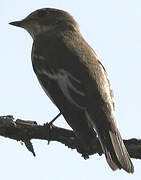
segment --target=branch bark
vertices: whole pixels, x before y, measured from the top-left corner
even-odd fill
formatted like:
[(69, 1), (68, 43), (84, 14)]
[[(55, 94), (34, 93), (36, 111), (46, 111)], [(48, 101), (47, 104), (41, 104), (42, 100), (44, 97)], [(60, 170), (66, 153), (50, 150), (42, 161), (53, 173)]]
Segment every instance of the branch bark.
[[(73, 131), (58, 127), (54, 125), (46, 124), (42, 125), (38, 125), (36, 121), (27, 121), (19, 119), (15, 120), (13, 116), (9, 115), (7, 116), (0, 116), (0, 136), (2, 136), (19, 141), (22, 141), (25, 145), (28, 150), (35, 156), (35, 154), (33, 146), (31, 142), (32, 139), (38, 139), (47, 140), (48, 142), (52, 141), (56, 141), (61, 143), (68, 147), (68, 148), (75, 149), (86, 159), (90, 155), (98, 153), (99, 155), (103, 154), (99, 141), (97, 137), (96, 136), (94, 140), (95, 142), (95, 149), (90, 150), (86, 152), (80, 144), (77, 138), (73, 132)], [(125, 145), (128, 151), (131, 158), (140, 159), (141, 159), (141, 139), (140, 139), (133, 138), (128, 140), (124, 140)]]

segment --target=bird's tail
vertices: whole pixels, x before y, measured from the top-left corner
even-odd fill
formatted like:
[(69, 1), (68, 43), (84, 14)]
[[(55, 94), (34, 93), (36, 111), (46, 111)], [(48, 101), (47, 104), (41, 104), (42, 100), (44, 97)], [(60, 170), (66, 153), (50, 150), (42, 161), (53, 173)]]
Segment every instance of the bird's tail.
[(132, 163), (129, 155), (125, 146), (118, 130), (115, 132), (114, 132), (110, 130), (108, 131), (107, 129), (107, 132), (101, 133), (99, 133), (99, 137), (102, 148), (104, 153), (106, 157), (106, 159), (110, 167), (114, 170), (119, 169), (123, 169), (129, 173), (133, 173), (134, 171), (134, 167)]

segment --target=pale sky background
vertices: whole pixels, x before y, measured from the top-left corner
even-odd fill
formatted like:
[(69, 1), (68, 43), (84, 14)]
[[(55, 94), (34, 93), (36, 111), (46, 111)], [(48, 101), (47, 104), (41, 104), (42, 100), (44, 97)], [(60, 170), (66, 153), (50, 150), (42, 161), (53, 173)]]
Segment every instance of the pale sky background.
[[(31, 60), (31, 54), (32, 40), (30, 36), (25, 30), (11, 26), (7, 23), (17, 20), (20, 20), (36, 9), (47, 7), (52, 7), (62, 9), (70, 12), (80, 25), (81, 31), (88, 43), (92, 46), (99, 56), (109, 75), (115, 95), (116, 107), (116, 117), (119, 129), (123, 138), (141, 138), (141, 132), (140, 128), (141, 122), (141, 49), (141, 0), (89, 0), (85, 1), (79, 0), (73, 0), (69, 1), (63, 0), (26, 0), (22, 1), (16, 0), (5, 0), (1, 2), (0, 10), (1, 38), (0, 49), (1, 49), (0, 58), (0, 111), (1, 115), (12, 115), (16, 118), (21, 118), (27, 120), (35, 120), (40, 124), (50, 121), (58, 112), (57, 108), (50, 101), (41, 88), (32, 69)], [(87, 160), (85, 160), (74, 150), (69, 149), (60, 143), (52, 142), (48, 146), (46, 141), (34, 140), (33, 143), (37, 157), (33, 157), (31, 153), (26, 148), (16, 141), (0, 137), (0, 179), (11, 180), (24, 180), (28, 179), (37, 180), (44, 180), (48, 179), (53, 180), (70, 180), (74, 179), (81, 180), (101, 179), (116, 180), (132, 179), (136, 180), (141, 177), (141, 160), (133, 160), (135, 169), (135, 173), (132, 175), (120, 170), (113, 172), (107, 164), (104, 156), (94, 155)], [(57, 120), (57, 125), (63, 127), (68, 127), (62, 117)]]

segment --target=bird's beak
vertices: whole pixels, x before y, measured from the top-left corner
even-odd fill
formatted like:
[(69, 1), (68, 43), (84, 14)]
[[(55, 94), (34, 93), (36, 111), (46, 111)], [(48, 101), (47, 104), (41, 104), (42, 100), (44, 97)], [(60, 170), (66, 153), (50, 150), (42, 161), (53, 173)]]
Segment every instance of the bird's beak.
[(24, 27), (24, 21), (13, 21), (15, 22), (11, 22), (8, 24), (13, 25), (19, 27)]
[[(30, 25), (30, 21), (26, 19), (22, 19), (24, 20), (11, 22), (8, 24), (15, 26), (23, 28), (30, 33), (31, 36), (33, 36), (34, 31), (32, 27), (32, 25)], [(32, 32), (33, 30), (33, 34)]]

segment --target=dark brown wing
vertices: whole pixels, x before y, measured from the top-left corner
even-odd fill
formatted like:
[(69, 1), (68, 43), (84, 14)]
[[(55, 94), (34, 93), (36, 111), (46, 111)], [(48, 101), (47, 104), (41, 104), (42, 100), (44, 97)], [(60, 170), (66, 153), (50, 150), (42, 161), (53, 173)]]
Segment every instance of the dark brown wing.
[[(113, 170), (124, 168), (128, 172), (133, 172), (134, 168), (116, 125), (115, 121), (114, 112), (113, 100), (112, 93), (109, 81), (105, 70), (92, 49), (91, 49), (78, 32), (68, 32), (62, 34), (58, 36), (54, 36), (46, 38), (46, 42), (45, 40), (40, 37), (40, 41), (38, 43), (40, 50), (41, 55), (37, 57), (38, 47), (33, 48), (34, 56), (32, 56), (34, 69), (37, 75), (40, 82), (46, 91), (48, 91), (51, 97), (66, 119), (67, 121), (81, 140), (82, 141), (88, 139), (89, 146), (93, 144), (92, 142), (93, 132), (93, 128), (95, 129), (98, 135), (103, 151), (105, 154), (108, 163)], [(46, 50), (42, 50), (40, 42), (42, 40), (42, 44), (46, 45)], [(50, 87), (45, 84), (43, 80), (48, 79), (50, 83)], [(55, 87), (54, 91), (52, 87)]]

